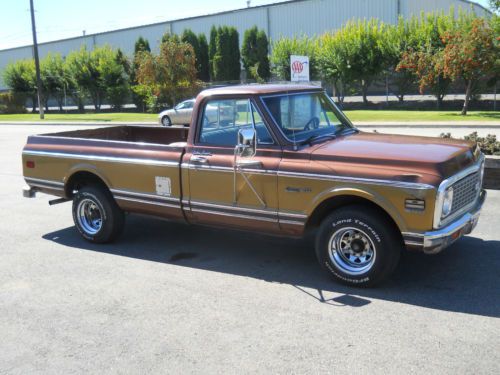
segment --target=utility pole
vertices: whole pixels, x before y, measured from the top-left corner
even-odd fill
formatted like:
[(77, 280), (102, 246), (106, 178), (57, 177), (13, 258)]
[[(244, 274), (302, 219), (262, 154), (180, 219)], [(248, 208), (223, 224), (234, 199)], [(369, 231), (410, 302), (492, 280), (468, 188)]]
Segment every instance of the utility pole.
[(40, 119), (44, 119), (43, 97), (40, 73), (38, 49), (35, 20), (33, 0), (30, 0), (30, 6), (31, 18), (33, 38), (33, 51), (34, 55), (36, 72), (37, 88), (38, 103), (40, 116)]

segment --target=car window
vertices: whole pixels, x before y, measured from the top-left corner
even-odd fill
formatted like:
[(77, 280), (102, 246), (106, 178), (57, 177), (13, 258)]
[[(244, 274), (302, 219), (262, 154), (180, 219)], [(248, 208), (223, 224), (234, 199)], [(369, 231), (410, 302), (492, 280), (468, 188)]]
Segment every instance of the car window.
[(186, 108), (185, 107), (184, 108), (185, 104), (186, 103), (182, 102), (181, 103), (174, 107), (174, 109), (178, 110), (182, 109)]
[(207, 102), (203, 109), (203, 113), (201, 130), (199, 138), (199, 143), (205, 143), (224, 146), (235, 146), (237, 142), (237, 138), (238, 130), (245, 127), (252, 127), (255, 121), (259, 144), (267, 144), (274, 143), (260, 115), (255, 109), (249, 99), (231, 99), (229, 100), (212, 100)]
[(185, 103), (184, 109), (185, 107), (185, 109), (189, 109), (193, 108), (194, 102), (195, 101), (188, 101), (186, 102)]

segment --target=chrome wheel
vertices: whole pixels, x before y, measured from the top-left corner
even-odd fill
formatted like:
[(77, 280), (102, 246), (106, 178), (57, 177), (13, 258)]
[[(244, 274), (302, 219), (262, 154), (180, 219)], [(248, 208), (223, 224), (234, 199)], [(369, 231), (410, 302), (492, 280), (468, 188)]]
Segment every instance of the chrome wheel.
[(102, 218), (101, 211), (99, 207), (93, 200), (89, 199), (84, 199), (79, 202), (77, 209), (77, 219), (80, 226), (87, 234), (92, 235), (96, 234), (101, 229), (102, 225)]
[(374, 244), (370, 237), (363, 231), (357, 228), (351, 227), (347, 227), (338, 230), (331, 236), (328, 249), (331, 262), (344, 272), (351, 275), (358, 275), (363, 274), (370, 270), (375, 262), (376, 254), (376, 249)]

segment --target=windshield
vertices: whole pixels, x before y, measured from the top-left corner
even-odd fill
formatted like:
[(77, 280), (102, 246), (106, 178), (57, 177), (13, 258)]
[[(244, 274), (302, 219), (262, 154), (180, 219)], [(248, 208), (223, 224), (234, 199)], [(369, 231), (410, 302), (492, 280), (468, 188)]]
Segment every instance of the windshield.
[(347, 119), (326, 95), (322, 92), (317, 92), (313, 93), (286, 94), (261, 98), (277, 125), (288, 139), (294, 142), (302, 142), (313, 137), (318, 137), (337, 134), (352, 127)]

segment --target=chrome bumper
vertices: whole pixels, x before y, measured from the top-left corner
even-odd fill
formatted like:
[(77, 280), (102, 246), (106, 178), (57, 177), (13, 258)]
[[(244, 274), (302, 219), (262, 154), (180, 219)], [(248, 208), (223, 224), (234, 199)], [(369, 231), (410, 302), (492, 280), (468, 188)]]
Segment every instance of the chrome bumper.
[(486, 197), (486, 191), (482, 189), (477, 203), (475, 207), (456, 220), (445, 227), (437, 230), (423, 233), (403, 233), (403, 237), (406, 245), (409, 248), (422, 251), (427, 254), (434, 254), (438, 253), (463, 236), (472, 232), (477, 224), (484, 201)]

